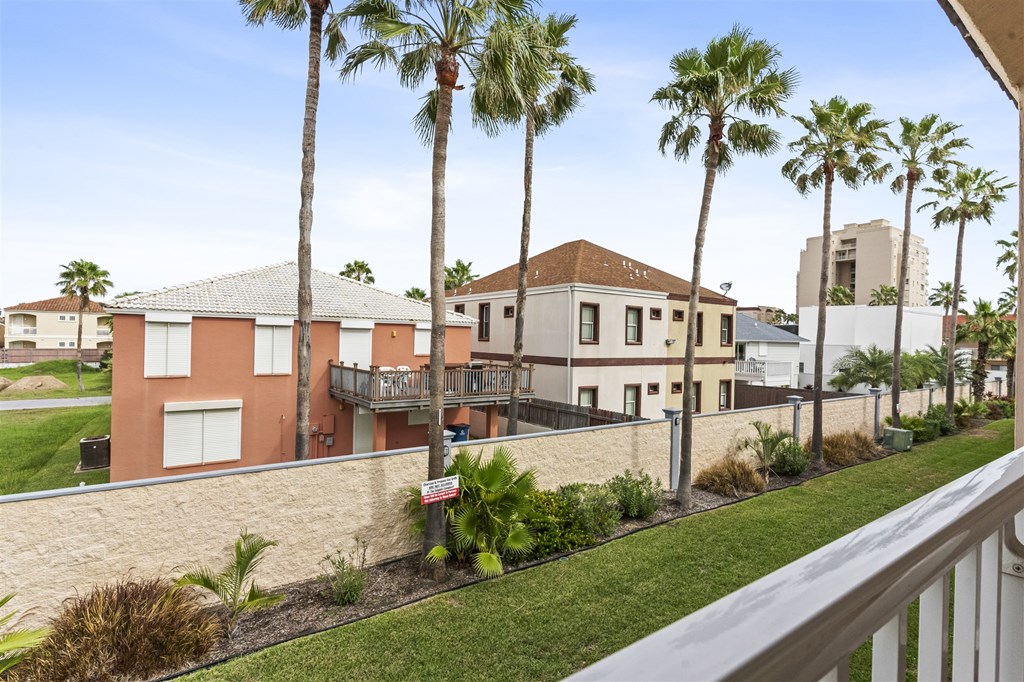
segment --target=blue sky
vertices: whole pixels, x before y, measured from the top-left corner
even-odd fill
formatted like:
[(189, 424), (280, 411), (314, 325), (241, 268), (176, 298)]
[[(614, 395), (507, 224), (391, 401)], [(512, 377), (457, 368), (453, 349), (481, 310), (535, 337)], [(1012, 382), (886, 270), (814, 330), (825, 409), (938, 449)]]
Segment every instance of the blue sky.
[[(236, 3), (207, 0), (145, 1), (2, 0), (0, 18), (0, 306), (51, 297), (60, 264), (76, 258), (91, 259), (109, 270), (117, 291), (153, 289), (295, 258), (301, 130), (306, 70), (306, 32), (247, 27)], [(674, 52), (704, 44), (738, 22), (781, 47), (784, 64), (800, 71), (800, 87), (786, 109), (795, 114), (834, 94), (872, 103), (886, 120), (935, 113), (961, 124), (972, 145), (962, 160), (993, 169), (1015, 181), (1017, 111), (969, 50), (934, 0), (812, 1), (557, 0), (545, 3), (540, 11), (577, 14), (572, 50), (595, 75), (598, 89), (575, 118), (537, 142), (532, 253), (581, 237), (689, 279), (702, 176), (699, 162), (680, 163), (660, 155), (655, 144), (666, 113), (648, 99), (669, 78), (668, 63)], [(422, 93), (400, 89), (393, 74), (368, 71), (343, 84), (325, 63), (320, 98), (313, 236), (313, 266), (335, 272), (352, 259), (368, 260), (381, 287), (398, 292), (428, 283), (430, 154), (409, 125)], [(716, 185), (704, 258), (705, 285), (728, 281), (742, 305), (769, 304), (792, 309), (799, 254), (805, 239), (821, 230), (821, 195), (801, 198), (779, 172), (787, 152), (767, 159), (743, 158)], [(447, 260), (472, 260), (474, 271), (485, 274), (516, 262), (521, 211), (521, 132), (490, 140), (469, 125), (466, 93), (456, 94), (455, 127), (449, 146)], [(1009, 284), (994, 267), (995, 241), (1015, 228), (1016, 194), (1000, 208), (993, 226), (969, 226), (963, 281), (971, 297), (995, 298)], [(902, 225), (902, 197), (892, 195), (886, 185), (836, 190), (832, 225), (883, 218)], [(955, 233), (931, 230), (928, 214), (917, 214), (915, 227), (931, 250), (930, 286), (952, 278)], [(792, 121), (776, 123), (787, 140), (799, 133)]]

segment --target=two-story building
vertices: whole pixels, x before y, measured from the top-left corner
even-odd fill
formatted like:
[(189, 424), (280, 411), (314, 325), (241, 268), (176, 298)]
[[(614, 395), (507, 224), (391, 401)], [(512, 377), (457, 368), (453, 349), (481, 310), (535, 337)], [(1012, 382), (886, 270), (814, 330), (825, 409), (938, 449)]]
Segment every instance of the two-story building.
[[(524, 343), (524, 363), (536, 366), (533, 386), (537, 397), (653, 418), (661, 418), (665, 407), (681, 407), (686, 333), (686, 312), (691, 290), (690, 282), (581, 239), (533, 256), (528, 261), (527, 315)], [(699, 301), (694, 404), (696, 411), (730, 410), (733, 402), (734, 330), (735, 301), (702, 287)], [(471, 342), (473, 358), (507, 363), (512, 357), (518, 265), (512, 265), (448, 293), (448, 309), (478, 318), (478, 325)]]
[[(119, 481), (288, 461), (295, 456), (298, 267), (293, 263), (284, 263), (117, 299), (108, 305), (119, 335), (112, 391), (111, 481)], [(312, 274), (310, 454), (318, 458), (423, 445), (427, 444), (430, 305), (315, 269)], [(474, 321), (465, 315), (449, 313), (446, 326), (445, 424), (468, 423), (470, 405), (485, 406), (488, 435), (497, 435), (497, 404), (508, 401), (509, 368), (470, 363), (470, 339)], [(529, 396), (530, 372), (525, 370), (523, 379)]]
[(735, 376), (737, 382), (761, 386), (780, 387), (799, 387), (799, 370), (801, 343), (808, 343), (806, 339), (771, 324), (741, 313), (736, 315), (736, 359)]
[(6, 308), (6, 347), (12, 349), (62, 349), (73, 350), (77, 348), (78, 316), (82, 314), (82, 348), (104, 350), (112, 348), (113, 333), (110, 324), (110, 315), (106, 314), (102, 303), (91, 301), (86, 312), (79, 313), (80, 301), (76, 296), (62, 296), (44, 300), (14, 305)]

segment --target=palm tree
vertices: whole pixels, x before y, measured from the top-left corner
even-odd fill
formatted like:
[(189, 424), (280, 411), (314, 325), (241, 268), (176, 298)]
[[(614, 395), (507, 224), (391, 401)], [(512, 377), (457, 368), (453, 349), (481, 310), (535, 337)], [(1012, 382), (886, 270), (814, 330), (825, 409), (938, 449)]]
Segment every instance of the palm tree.
[(852, 290), (842, 285), (834, 285), (827, 290), (826, 297), (826, 305), (831, 306), (854, 305), (854, 294)]
[[(325, 27), (324, 22), (331, 0), (240, 0), (247, 23), (254, 26), (262, 26), (268, 19), (283, 29), (298, 29), (309, 20), (308, 60), (302, 143), (299, 224), (297, 314), (299, 328), (297, 351), (297, 388), (295, 454), (297, 460), (309, 459), (309, 434), (311, 341), (312, 298), (311, 279), (311, 232), (313, 220), (312, 209), (314, 185), (316, 122), (319, 95), (321, 52), (331, 61), (337, 59), (345, 48), (339, 17), (335, 13), (330, 16)], [(323, 46), (323, 36), (327, 37), (327, 45)]]
[(76, 350), (77, 350), (76, 370), (79, 392), (85, 391), (82, 376), (82, 365), (83, 351), (82, 346), (83, 318), (89, 307), (91, 298), (105, 296), (109, 287), (113, 287), (113, 283), (108, 279), (110, 273), (92, 262), (83, 260), (74, 260), (65, 265), (61, 265), (60, 278), (56, 285), (64, 296), (78, 296), (79, 307)]
[(882, 284), (878, 287), (870, 292), (871, 300), (868, 305), (873, 306), (890, 306), (897, 305), (898, 299), (898, 288), (893, 285)]
[(984, 399), (985, 381), (988, 373), (987, 362), (990, 345), (1004, 347), (1011, 343), (1016, 330), (1014, 325), (1003, 319), (1008, 311), (994, 306), (989, 302), (979, 298), (974, 303), (974, 312), (967, 315), (965, 321), (957, 327), (957, 340), (977, 343), (977, 354), (972, 375), (972, 393), (976, 402)]
[[(954, 277), (952, 285), (951, 309), (955, 315), (959, 308), (959, 294), (961, 281), (964, 234), (967, 223), (980, 219), (990, 224), (995, 210), (995, 204), (1005, 201), (1007, 189), (1015, 187), (1015, 183), (1007, 183), (1005, 177), (994, 178), (994, 171), (987, 171), (981, 168), (958, 168), (954, 173), (945, 175), (938, 180), (938, 186), (925, 188), (926, 191), (936, 195), (937, 199), (921, 206), (918, 210), (936, 209), (932, 222), (935, 229), (952, 224), (958, 225), (958, 230)], [(947, 346), (946, 415), (952, 420), (955, 399), (954, 386), (955, 344), (951, 339)]]
[[(952, 282), (940, 281), (939, 286), (932, 289), (927, 300), (930, 306), (941, 306), (944, 310), (944, 320), (949, 316), (953, 301), (953, 297)], [(951, 332), (955, 327), (955, 319), (949, 321), (949, 324), (944, 326), (942, 333), (942, 343), (947, 345), (950, 341)], [(966, 299), (967, 294), (965, 288), (961, 285), (959, 289), (958, 300)]]
[(375, 284), (375, 279), (371, 269), (367, 262), (359, 260), (355, 260), (345, 264), (344, 268), (339, 275), (367, 284)]
[(1016, 284), (1011, 284), (1001, 293), (997, 303), (999, 307), (1016, 312), (1018, 297), (1018, 288)]
[(894, 334), (894, 358), (892, 387), (891, 414), (894, 428), (900, 428), (899, 400), (901, 387), (901, 374), (903, 309), (906, 298), (906, 275), (908, 271), (911, 235), (912, 203), (915, 186), (918, 182), (927, 178), (930, 170), (935, 175), (941, 177), (957, 150), (969, 146), (966, 138), (952, 137), (960, 126), (949, 122), (940, 122), (937, 114), (930, 114), (923, 117), (918, 123), (902, 116), (899, 120), (901, 128), (898, 140), (891, 145), (891, 150), (899, 155), (902, 172), (898, 174), (891, 185), (892, 192), (897, 193), (905, 191), (904, 227), (898, 281), (895, 300), (891, 304), (897, 305)]
[(829, 383), (841, 390), (848, 390), (854, 386), (864, 383), (873, 388), (890, 385), (892, 376), (893, 355), (891, 351), (880, 349), (876, 344), (871, 344), (865, 348), (853, 348), (834, 362), (833, 371), (838, 376)]
[(426, 292), (422, 288), (416, 287), (412, 287), (407, 289), (403, 296), (411, 299), (421, 301), (425, 300), (427, 296)]
[(477, 279), (478, 275), (472, 273), (472, 262), (465, 262), (458, 258), (453, 266), (445, 266), (444, 271), (445, 275), (444, 282), (444, 287), (446, 291), (456, 289)]
[[(518, 405), (520, 389), (525, 321), (527, 270), (532, 214), (534, 145), (536, 136), (542, 136), (568, 119), (580, 107), (583, 95), (594, 92), (593, 74), (577, 64), (573, 56), (566, 51), (569, 43), (568, 33), (577, 23), (574, 15), (550, 15), (543, 20), (533, 15), (517, 23), (500, 22), (493, 27), (478, 70), (474, 98), (475, 111), (488, 134), (497, 134), (501, 127), (523, 123), (525, 129), (524, 196), (518, 269), (514, 338), (507, 435), (516, 435), (518, 430)], [(522, 33), (521, 38), (531, 49), (511, 72), (501, 67), (501, 61), (492, 58), (502, 53), (500, 46), (511, 43), (508, 33)], [(521, 92), (522, 97), (507, 95)]]
[(855, 189), (867, 181), (881, 182), (891, 169), (891, 164), (883, 164), (877, 153), (890, 142), (884, 131), (889, 122), (871, 118), (873, 107), (866, 103), (851, 105), (842, 97), (837, 96), (822, 104), (811, 100), (811, 117), (796, 116), (792, 117), (805, 128), (806, 134), (789, 145), (790, 150), (798, 152), (798, 156), (787, 162), (782, 169), (783, 175), (792, 181), (800, 194), (807, 195), (812, 188), (824, 187), (823, 235), (822, 246), (814, 377), (813, 424), (811, 444), (813, 461), (818, 465), (822, 460), (823, 414), (821, 398), (827, 297), (829, 277), (829, 257), (831, 241), (831, 210), (833, 186), (836, 176), (850, 188)]
[[(1005, 358), (1006, 364), (1007, 396), (1014, 397), (1015, 393), (1015, 367), (1017, 326), (1015, 320), (1005, 320), (1004, 322), (1008, 329), (1005, 336), (1001, 335), (999, 339), (990, 345), (990, 351), (993, 356)], [(1016, 305), (1016, 296), (1012, 305)]]
[[(696, 335), (703, 249), (715, 179), (718, 172), (725, 172), (733, 165), (735, 155), (752, 153), (766, 157), (780, 149), (780, 137), (773, 127), (737, 116), (747, 112), (756, 116), (785, 116), (782, 105), (792, 94), (798, 79), (794, 69), (780, 70), (781, 52), (773, 44), (752, 37), (749, 30), (735, 26), (727, 35), (712, 39), (704, 50), (690, 48), (675, 55), (670, 62), (672, 80), (653, 94), (652, 99), (674, 114), (664, 125), (659, 140), (659, 149), (664, 154), (670, 149), (677, 160), (686, 161), (696, 149), (701, 151), (705, 174), (701, 205), (696, 227), (688, 314), (682, 403), (683, 409), (680, 478), (677, 493), (680, 502), (686, 509), (691, 503), (692, 401)], [(707, 140), (702, 144), (700, 123), (704, 118), (709, 128)]]
[[(444, 451), (443, 428), (446, 302), (445, 297), (445, 181), (447, 154), (454, 90), (464, 88), (458, 84), (460, 64), (480, 49), (490, 26), (498, 19), (515, 19), (525, 13), (532, 4), (531, 0), (354, 0), (341, 14), (344, 22), (355, 21), (368, 41), (349, 52), (341, 69), (342, 78), (352, 77), (369, 61), (378, 67), (395, 66), (402, 86), (414, 88), (419, 86), (433, 69), (437, 85), (432, 95), (436, 100), (432, 145), (432, 201), (430, 247), (430, 288), (431, 322), (429, 401), (430, 417), (428, 431), (428, 478), (437, 479), (444, 475)], [(426, 563), (426, 558), (432, 548), (445, 542), (445, 526), (442, 505), (428, 505), (422, 552), (421, 569), (436, 579), (444, 578), (444, 566)]]
[(1004, 274), (1013, 282), (1017, 281), (1018, 241), (1018, 230), (1011, 231), (1011, 240), (999, 239), (994, 243), (1001, 248), (1001, 252), (996, 261), (996, 266), (1002, 266)]

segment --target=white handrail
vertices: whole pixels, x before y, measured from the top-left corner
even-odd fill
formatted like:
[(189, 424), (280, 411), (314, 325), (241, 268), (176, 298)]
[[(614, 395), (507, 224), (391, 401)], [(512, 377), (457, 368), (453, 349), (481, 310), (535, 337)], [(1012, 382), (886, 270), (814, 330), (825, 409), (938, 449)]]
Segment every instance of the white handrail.
[(874, 635), (876, 680), (891, 674), (893, 660), (902, 650), (897, 639), (909, 603), (921, 595), (927, 614), (940, 614), (937, 627), (922, 627), (922, 651), (936, 653), (929, 669), (945, 669), (944, 623), (948, 616), (938, 601), (951, 568), (956, 564), (953, 670), (976, 670), (975, 678), (1021, 678), (1015, 674), (1024, 669), (1024, 651), (1016, 637), (1024, 617), (1024, 586), (1015, 582), (1011, 590), (1005, 581), (1024, 580), (1024, 576), (1008, 575), (1003, 565), (1019, 539), (1005, 528), (1024, 507), (1024, 450), (1018, 450), (974, 471), (800, 559), (591, 666), (570, 678), (574, 680), (747, 680), (752, 679), (819, 680), (829, 674), (844, 680), (849, 654)]

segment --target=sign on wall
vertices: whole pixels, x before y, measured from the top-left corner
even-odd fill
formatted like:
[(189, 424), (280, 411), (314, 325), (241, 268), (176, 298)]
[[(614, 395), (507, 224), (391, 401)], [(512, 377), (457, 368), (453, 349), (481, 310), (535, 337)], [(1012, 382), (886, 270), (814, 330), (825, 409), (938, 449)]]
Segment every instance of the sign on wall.
[(458, 497), (460, 492), (459, 489), (459, 479), (458, 475), (439, 479), (425, 481), (421, 483), (421, 504), (430, 504)]

